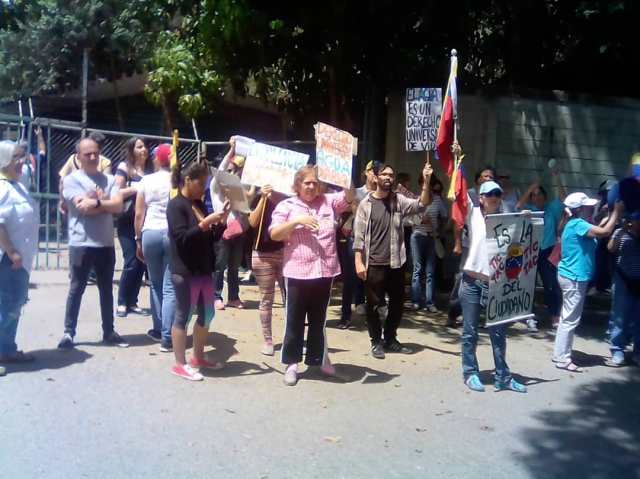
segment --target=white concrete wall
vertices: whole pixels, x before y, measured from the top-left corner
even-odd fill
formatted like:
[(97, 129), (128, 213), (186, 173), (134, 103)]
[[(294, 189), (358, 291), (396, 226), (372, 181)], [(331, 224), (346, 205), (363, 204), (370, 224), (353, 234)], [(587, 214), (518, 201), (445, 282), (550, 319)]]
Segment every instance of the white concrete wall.
[[(467, 179), (471, 182), (476, 169), (487, 163), (496, 166), (499, 174), (509, 172), (515, 185), (522, 189), (537, 178), (550, 187), (550, 176), (546, 166), (552, 156), (558, 161), (562, 181), (570, 191), (583, 191), (593, 195), (599, 184), (607, 178), (616, 179), (626, 174), (629, 159), (632, 153), (640, 150), (640, 102), (629, 100), (611, 100), (606, 104), (595, 104), (502, 97), (493, 99), (476, 96), (461, 96), (459, 103), (460, 128), (459, 139), (464, 148)], [(397, 170), (409, 172), (414, 183), (424, 161), (425, 154), (404, 151), (404, 100), (402, 91), (389, 97), (386, 144), (386, 160), (395, 166)], [(437, 164), (436, 171), (441, 180), (447, 178)]]

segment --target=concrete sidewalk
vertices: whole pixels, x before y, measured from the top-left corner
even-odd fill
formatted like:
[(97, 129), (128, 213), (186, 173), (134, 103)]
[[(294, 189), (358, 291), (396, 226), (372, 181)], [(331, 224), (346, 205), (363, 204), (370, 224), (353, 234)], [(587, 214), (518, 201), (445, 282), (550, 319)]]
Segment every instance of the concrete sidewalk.
[[(324, 478), (490, 477), (581, 478), (640, 477), (640, 369), (607, 367), (608, 348), (603, 339), (606, 311), (590, 311), (575, 341), (576, 361), (588, 367), (581, 375), (557, 370), (550, 361), (554, 336), (546, 330), (531, 336), (521, 324), (510, 327), (507, 359), (515, 376), (529, 385), (529, 394), (468, 392), (461, 380), (459, 330), (446, 329), (444, 316), (407, 313), (398, 339), (415, 347), (413, 356), (390, 355), (379, 361), (368, 355), (369, 343), (363, 318), (354, 317), (355, 330), (344, 331), (333, 328), (339, 317), (339, 300), (331, 305), (327, 332), (331, 355), (340, 377), (332, 381), (306, 373), (295, 388), (282, 385), (283, 368), (277, 357), (261, 356), (256, 287), (242, 286), (241, 295), (248, 309), (221, 311), (212, 324), (209, 344), (212, 358), (228, 363), (224, 370), (209, 374), (202, 383), (190, 383), (169, 374), (174, 356), (163, 353), (144, 334), (151, 326), (151, 317), (135, 316), (116, 320), (116, 329), (132, 343), (128, 350), (102, 346), (97, 291), (94, 286), (88, 287), (81, 310), (75, 351), (55, 350), (61, 334), (68, 283), (66, 271), (36, 272), (18, 332), (19, 348), (34, 353), (38, 361), (24, 366), (8, 366), (8, 375), (0, 379), (0, 478), (157, 478), (161, 477)], [(478, 355), (485, 383), (490, 384), (493, 361), (486, 331), (482, 331)], [(278, 345), (282, 337), (282, 304), (276, 305), (274, 317), (274, 337)], [(140, 304), (148, 306), (148, 290), (143, 291)]]

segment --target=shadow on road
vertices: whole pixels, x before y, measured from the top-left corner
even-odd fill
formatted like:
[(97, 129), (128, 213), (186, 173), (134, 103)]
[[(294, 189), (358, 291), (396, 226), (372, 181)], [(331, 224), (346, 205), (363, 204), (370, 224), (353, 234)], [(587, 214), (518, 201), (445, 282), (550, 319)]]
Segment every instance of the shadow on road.
[(391, 374), (368, 367), (351, 364), (345, 364), (339, 363), (334, 365), (336, 369), (336, 377), (328, 377), (324, 376), (320, 373), (319, 368), (312, 368), (305, 371), (300, 375), (300, 379), (305, 380), (319, 380), (337, 383), (348, 383), (359, 382), (362, 384), (377, 384), (389, 382), (400, 375), (397, 374)]
[(522, 455), (518, 458), (529, 470), (530, 477), (545, 479), (574, 477), (589, 478), (640, 478), (640, 379), (640, 371), (636, 368), (628, 368), (621, 377), (609, 378), (585, 385), (577, 389), (571, 401), (558, 410), (548, 410), (537, 413), (533, 418), (539, 422), (537, 426), (524, 429), (521, 434), (531, 451)]
[(93, 356), (85, 351), (74, 349), (67, 351), (61, 351), (57, 349), (41, 349), (28, 352), (35, 357), (35, 361), (27, 363), (3, 364), (9, 374), (25, 372), (32, 372), (61, 369), (71, 365), (84, 362)]

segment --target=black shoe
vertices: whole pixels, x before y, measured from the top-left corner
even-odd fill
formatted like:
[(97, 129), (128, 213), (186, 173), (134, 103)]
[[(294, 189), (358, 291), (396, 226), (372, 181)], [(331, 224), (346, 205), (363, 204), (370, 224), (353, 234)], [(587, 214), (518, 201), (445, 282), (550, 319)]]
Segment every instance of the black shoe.
[(345, 330), (349, 328), (351, 323), (350, 320), (340, 320), (336, 327), (339, 329), (341, 329)]
[(149, 330), (148, 330), (146, 334), (147, 336), (148, 337), (154, 341), (159, 342), (163, 341), (162, 340), (161, 332), (151, 329)]
[(65, 333), (62, 338), (59, 342), (57, 347), (60, 349), (70, 349), (74, 348), (74, 343), (73, 338), (70, 334), (66, 333)]
[(446, 324), (447, 327), (455, 328), (458, 326), (457, 321), (457, 317), (454, 311), (449, 309), (448, 314), (448, 318)]
[(384, 349), (382, 343), (376, 343), (372, 345), (371, 350), (371, 354), (374, 358), (379, 359), (383, 359), (385, 358), (385, 354)]
[(396, 340), (394, 340), (385, 344), (384, 349), (389, 352), (395, 353), (408, 354), (412, 354), (413, 350), (407, 346), (403, 345)]
[(127, 308), (128, 312), (140, 315), (147, 315), (147, 310), (143, 309), (136, 305), (135, 305)]
[(113, 345), (118, 347), (125, 348), (129, 347), (129, 345), (117, 332), (113, 331), (107, 334), (103, 335), (103, 342), (106, 344)]
[(159, 348), (160, 352), (163, 352), (168, 353), (173, 351), (172, 344), (172, 342), (170, 341), (162, 341)]

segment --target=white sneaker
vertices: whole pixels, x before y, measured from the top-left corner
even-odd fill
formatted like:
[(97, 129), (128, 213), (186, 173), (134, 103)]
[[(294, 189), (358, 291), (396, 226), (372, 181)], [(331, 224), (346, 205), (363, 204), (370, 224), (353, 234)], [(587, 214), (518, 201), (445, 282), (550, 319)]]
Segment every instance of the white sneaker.
[(297, 382), (298, 379), (297, 374), (297, 364), (292, 364), (287, 367), (283, 380), (285, 385), (290, 386), (295, 386)]
[(526, 319), (526, 323), (528, 331), (534, 333), (534, 332), (538, 332), (537, 323), (537, 322), (535, 319), (531, 318), (527, 320)]

